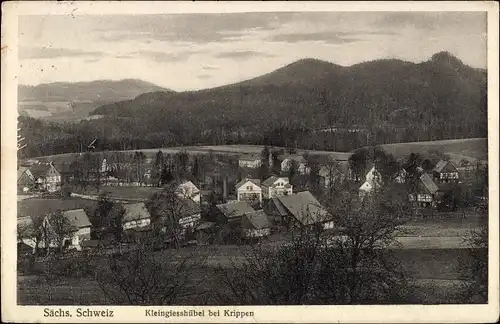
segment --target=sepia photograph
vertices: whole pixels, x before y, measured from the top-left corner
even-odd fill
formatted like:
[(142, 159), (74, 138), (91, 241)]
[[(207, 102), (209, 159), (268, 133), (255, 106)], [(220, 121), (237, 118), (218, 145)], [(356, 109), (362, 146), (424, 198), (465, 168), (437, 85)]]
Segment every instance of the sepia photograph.
[[(498, 196), (498, 150), (498, 127), (498, 106), (492, 106), (491, 72), (490, 40), (488, 17), (488, 9), (498, 10), (498, 5), (474, 10), (349, 10), (333, 9), (287, 11), (284, 6), (259, 11), (257, 3), (246, 5), (254, 10), (231, 12), (229, 2), (218, 12), (195, 12), (197, 3), (189, 3), (190, 12), (119, 12), (120, 5), (114, 2), (115, 13), (79, 10), (77, 1), (58, 13), (18, 13), (13, 72), (13, 107), (4, 107), (14, 116), (9, 123), (2, 117), (2, 134), (7, 126), (15, 129), (14, 161), (7, 172), (2, 138), (2, 177), (17, 168), (17, 184), (9, 220), (17, 213), (17, 231), (12, 227), (12, 243), (2, 238), (2, 256), (14, 253), (11, 278), (15, 283), (15, 306), (43, 306), (39, 316), (43, 321), (113, 316), (113, 310), (102, 306), (140, 306), (145, 320), (175, 319), (181, 321), (208, 315), (235, 321), (253, 321), (258, 308), (239, 311), (238, 306), (433, 305), (487, 305), (498, 301), (498, 278), (491, 289), (492, 270), (491, 235), (498, 241), (498, 228), (492, 228), (489, 216), (498, 218), (498, 201), (493, 215), (489, 198), (493, 185)], [(220, 307), (220, 313), (199, 310), (192, 305)], [(9, 184), (2, 183), (2, 206), (6, 189), (14, 191), (13, 176)], [(2, 26), (2, 52), (11, 50)]]

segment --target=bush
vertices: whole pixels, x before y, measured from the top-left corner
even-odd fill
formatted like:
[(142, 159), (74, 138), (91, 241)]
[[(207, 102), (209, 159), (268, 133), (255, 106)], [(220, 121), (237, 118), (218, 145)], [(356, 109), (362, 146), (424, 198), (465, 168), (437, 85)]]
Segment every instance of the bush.
[(61, 188), (61, 196), (63, 199), (71, 197), (72, 192), (72, 188), (69, 186), (66, 185)]

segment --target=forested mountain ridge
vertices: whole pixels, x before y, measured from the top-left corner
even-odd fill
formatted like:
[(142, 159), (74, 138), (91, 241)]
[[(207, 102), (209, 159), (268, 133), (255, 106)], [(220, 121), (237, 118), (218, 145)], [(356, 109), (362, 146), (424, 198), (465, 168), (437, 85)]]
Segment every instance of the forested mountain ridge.
[[(102, 119), (60, 126), (60, 133), (49, 143), (34, 139), (39, 144), (35, 156), (74, 151), (80, 139), (102, 138), (99, 149), (131, 149), (203, 144), (264, 144), (278, 146), (295, 146), (306, 149), (349, 151), (369, 143), (389, 143), (475, 137), (487, 137), (486, 85), (486, 71), (469, 67), (448, 53), (442, 52), (421, 63), (412, 63), (394, 59), (370, 61), (346, 67), (314, 59), (303, 59), (260, 77), (216, 88), (182, 92), (165, 92), (157, 91), (140, 95), (133, 99), (100, 106), (92, 114), (108, 116)], [(334, 132), (323, 131), (333, 126)]]

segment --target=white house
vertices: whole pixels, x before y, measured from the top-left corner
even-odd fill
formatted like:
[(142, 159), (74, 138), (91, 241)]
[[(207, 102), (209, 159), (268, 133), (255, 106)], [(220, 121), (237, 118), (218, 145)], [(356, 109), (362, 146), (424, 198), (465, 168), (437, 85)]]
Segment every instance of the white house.
[(68, 234), (68, 238), (71, 243), (68, 248), (74, 248), (81, 251), (81, 243), (86, 240), (90, 240), (91, 224), (89, 219), (84, 209), (76, 209), (74, 210), (68, 210), (63, 212), (63, 216), (67, 219), (70, 225), (70, 230)]
[(243, 201), (248, 202), (257, 202), (262, 203), (262, 190), (260, 186), (260, 180), (254, 179), (245, 178), (236, 184), (237, 197), (238, 203)]
[(281, 171), (284, 172), (288, 172), (292, 166), (294, 164), (295, 164), (297, 168), (297, 172), (302, 175), (311, 173), (310, 172), (310, 167), (307, 166), (307, 162), (305, 158), (303, 156), (299, 155), (292, 155), (285, 157), (282, 159), (281, 166)]
[(289, 182), (289, 179), (286, 177), (281, 177), (271, 176), (263, 182), (261, 186), (263, 197), (265, 199), (269, 199), (285, 195), (291, 195), (293, 187)]
[(373, 192), (376, 188), (380, 188), (382, 185), (382, 178), (380, 174), (376, 169), (374, 165), (366, 175), (365, 180), (365, 182), (360, 186), (359, 191), (359, 196), (362, 198), (368, 194)]
[(243, 155), (239, 157), (238, 163), (240, 167), (247, 168), (259, 168), (262, 164), (262, 162), (260, 156), (254, 155)]
[(122, 224), (123, 230), (133, 229), (138, 228), (144, 227), (150, 225), (151, 221), (151, 217), (144, 203), (136, 203), (132, 204), (127, 204), (123, 205), (124, 209), (125, 209), (125, 213), (122, 219)]
[(193, 200), (195, 202), (200, 203), (201, 198), (200, 189), (195, 186), (192, 181), (184, 181), (183, 183), (179, 184), (179, 185), (177, 189), (177, 194), (180, 198), (184, 198)]

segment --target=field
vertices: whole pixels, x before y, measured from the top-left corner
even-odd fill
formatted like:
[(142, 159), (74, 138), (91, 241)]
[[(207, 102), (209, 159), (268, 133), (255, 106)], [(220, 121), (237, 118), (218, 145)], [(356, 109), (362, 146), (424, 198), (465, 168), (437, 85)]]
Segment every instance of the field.
[[(401, 260), (404, 266), (412, 276), (416, 291), (412, 303), (460, 303), (459, 299), (453, 296), (460, 292), (461, 282), (459, 272), (459, 262), (470, 262), (470, 255), (467, 249), (440, 249), (434, 250), (412, 249), (395, 251), (395, 257)], [(18, 281), (18, 303), (23, 305), (38, 304), (46, 305), (105, 304), (110, 304), (110, 301), (106, 299), (96, 282), (89, 278), (65, 278), (49, 283), (40, 277), (36, 276), (19, 276)], [(220, 304), (221, 302), (215, 298), (216, 292), (224, 293), (222, 285), (218, 283), (220, 273), (216, 271), (215, 265), (229, 266), (228, 262), (216, 264), (212, 263), (199, 269), (190, 277), (188, 285), (190, 289), (177, 304)], [(232, 257), (227, 255), (223, 256), (219, 255), (216, 259), (224, 259), (228, 260)], [(233, 254), (237, 253), (237, 249), (232, 249)]]
[[(487, 147), (487, 139), (483, 138), (473, 138), (471, 139), (463, 139), (404, 143), (388, 144), (381, 145), (385, 150), (399, 158), (405, 158), (411, 153), (421, 153), (425, 154), (430, 149), (436, 149), (450, 155), (453, 161), (457, 163), (464, 158), (471, 161), (487, 159), (488, 148)], [(241, 155), (242, 154), (259, 154), (264, 146), (258, 145), (219, 145), (215, 146), (191, 146), (162, 148), (120, 151), (129, 154), (138, 151), (142, 151), (148, 157), (153, 158), (158, 151), (162, 150), (164, 154), (174, 154), (184, 150), (191, 154), (207, 154), (211, 152), (215, 154)], [(349, 152), (315, 151), (297, 149), (297, 153), (302, 154), (306, 151), (310, 153), (331, 157), (340, 161), (347, 161), (353, 153)], [(76, 153), (68, 153), (36, 158), (54, 161), (55, 163), (70, 162)], [(274, 149), (282, 149), (287, 150), (284, 148), (274, 147)]]
[(18, 217), (26, 216), (41, 215), (58, 210), (65, 210), (85, 208), (89, 208), (93, 209), (97, 203), (94, 201), (85, 199), (77, 198), (60, 199), (60, 198), (47, 199), (39, 198), (29, 198), (21, 201), (18, 201), (17, 205), (18, 211)]
[(397, 157), (402, 158), (406, 157), (411, 153), (418, 153), (425, 154), (428, 150), (433, 149), (441, 151), (446, 154), (449, 154), (452, 159), (470, 158), (480, 160), (487, 160), (488, 153), (487, 138), (471, 138), (469, 139), (459, 139), (435, 141), (411, 142), (407, 143), (385, 144), (381, 145), (385, 151), (392, 154)]
[(82, 197), (88, 196), (92, 198), (96, 198), (100, 194), (105, 192), (109, 196), (114, 198), (118, 200), (134, 200), (141, 201), (146, 200), (155, 193), (161, 191), (161, 188), (155, 187), (147, 187), (125, 186), (121, 187), (117, 186), (109, 186), (101, 188), (98, 192), (95, 188), (91, 188), (84, 191), (78, 190), (74, 191)]

